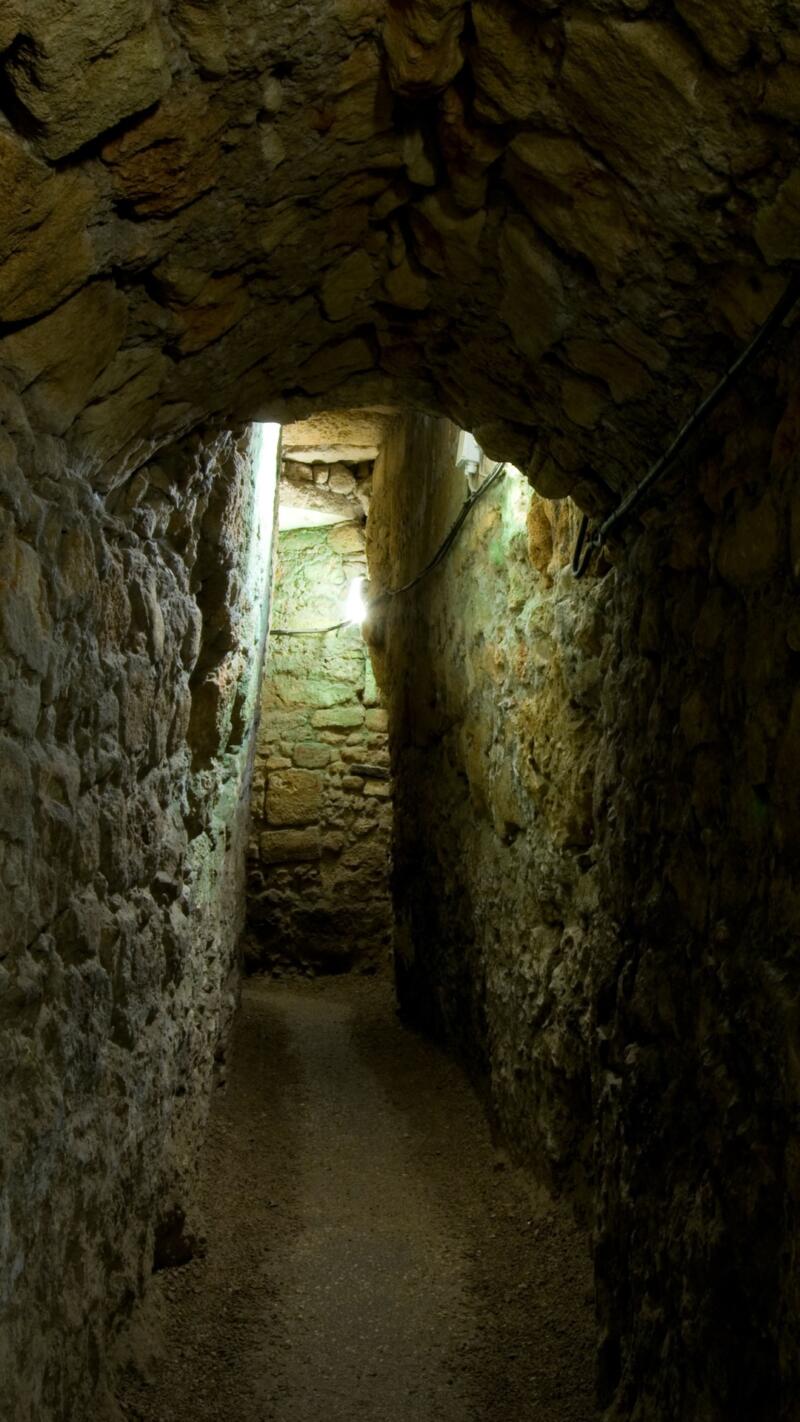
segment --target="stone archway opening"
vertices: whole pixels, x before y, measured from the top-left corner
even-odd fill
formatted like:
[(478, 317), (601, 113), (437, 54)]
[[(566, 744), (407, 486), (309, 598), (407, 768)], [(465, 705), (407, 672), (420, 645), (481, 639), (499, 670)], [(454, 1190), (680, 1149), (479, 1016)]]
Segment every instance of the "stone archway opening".
[(248, 864), (245, 963), (250, 971), (329, 973), (355, 969), (367, 973), (389, 970), (392, 918), (389, 882), (392, 816), (387, 719), (362, 631), (366, 609), (360, 605), (360, 590), (367, 580), (367, 529), (375, 462), (396, 411), (385, 407), (323, 414), (283, 427), (271, 631), (265, 664), (253, 779), (251, 832)]
[(611, 1418), (794, 1421), (800, 1378), (797, 977), (800, 747), (797, 319), (791, 315), (658, 492), (578, 588), (567, 567), (577, 505), (594, 516), (631, 488), (774, 308), (798, 263), (798, 20), (784, 1), (416, 0), (230, 1), (8, 1), (0, 15), (0, 1132), (4, 1146), (0, 1371), (19, 1422), (95, 1416), (110, 1347), (150, 1269), (163, 1219), (190, 1212), (197, 1155), (236, 1004), (253, 726), (266, 607), (265, 512), (256, 499), (251, 423), (387, 404), (413, 413), (393, 427), (374, 494), (366, 560), (391, 587), (416, 571), (464, 497), (448, 465), (449, 420), (471, 428), (491, 457), (511, 457), (535, 487), (523, 532), (488, 505), (438, 583), (386, 611), (370, 641), (393, 725), (396, 948), (407, 1006), (469, 1059), (497, 1123), (526, 1164), (571, 1201), (593, 1232), (600, 1404)]

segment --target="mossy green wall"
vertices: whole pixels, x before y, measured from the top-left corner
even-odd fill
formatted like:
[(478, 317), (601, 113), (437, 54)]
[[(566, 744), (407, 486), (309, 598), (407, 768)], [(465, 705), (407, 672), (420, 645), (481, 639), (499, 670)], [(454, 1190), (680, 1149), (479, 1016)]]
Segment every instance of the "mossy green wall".
[[(388, 875), (391, 799), (386, 742), (386, 714), (381, 707), (361, 628), (349, 626), (323, 636), (272, 636), (261, 701), (262, 722), (255, 769), (248, 883), (248, 955), (251, 966), (279, 970), (292, 964), (331, 972), (355, 964), (368, 969), (386, 960), (390, 920)], [(274, 626), (299, 630), (325, 627), (340, 622), (349, 582), (366, 571), (363, 531), (354, 523), (337, 526), (295, 530), (280, 534), (276, 574)]]

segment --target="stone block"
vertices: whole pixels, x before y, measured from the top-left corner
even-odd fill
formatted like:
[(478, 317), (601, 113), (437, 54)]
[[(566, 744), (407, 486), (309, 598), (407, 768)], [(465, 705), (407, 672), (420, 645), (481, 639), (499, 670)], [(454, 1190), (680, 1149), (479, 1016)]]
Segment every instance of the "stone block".
[(716, 63), (725, 68), (736, 68), (746, 56), (752, 37), (750, 21), (756, 18), (747, 12), (758, 0), (745, 0), (745, 4), (734, 6), (720, 5), (713, 0), (676, 0), (676, 8), (705, 51)]
[(309, 393), (320, 394), (343, 380), (358, 373), (371, 370), (374, 364), (374, 356), (370, 344), (360, 335), (353, 338), (325, 346), (314, 354), (298, 373), (298, 378)]
[(378, 799), (389, 799), (392, 793), (390, 784), (384, 781), (367, 780), (364, 784), (363, 792), (365, 796)]
[(767, 82), (763, 106), (765, 111), (771, 115), (792, 124), (800, 125), (800, 67), (796, 64), (785, 64), (770, 76)]
[[(354, 690), (336, 677), (337, 667), (325, 668), (333, 675), (320, 675), (302, 666), (281, 678), (281, 691), (286, 702), (309, 709), (326, 709), (350, 701)], [(324, 625), (340, 614), (338, 606), (335, 602), (333, 608), (326, 610), (308, 621)]]
[(283, 477), (290, 482), (299, 483), (310, 483), (316, 481), (312, 467), (307, 464), (289, 460), (285, 460), (283, 467)]
[(296, 767), (315, 770), (328, 766), (332, 756), (332, 750), (327, 746), (317, 742), (306, 742), (295, 747), (293, 753), (293, 760)]
[(305, 769), (276, 770), (269, 777), (266, 796), (266, 820), (273, 825), (310, 825), (319, 819), (321, 811), (322, 791), (322, 777), (318, 772)]
[[(334, 493), (349, 495), (355, 491), (355, 477), (344, 464), (334, 464), (330, 471), (328, 483)], [(363, 552), (363, 537), (358, 537), (358, 530), (351, 525), (347, 530), (350, 535), (350, 546), (343, 546), (341, 542), (341, 536), (345, 533), (344, 529), (338, 530), (339, 542), (334, 542), (334, 534), (331, 535), (331, 544), (341, 552)]]
[(386, 732), (388, 729), (388, 712), (383, 708), (369, 708), (365, 714), (365, 723), (368, 730), (373, 731)]
[[(222, 106), (210, 102), (202, 92), (176, 85), (162, 103), (136, 125), (112, 136), (103, 147), (103, 160), (112, 171), (116, 187), (141, 216), (163, 216), (173, 213), (214, 186), (219, 168), (219, 136), (224, 125)], [(173, 289), (179, 299), (198, 298), (205, 283), (199, 286), (190, 283)]]
[[(124, 334), (127, 306), (126, 297), (109, 282), (98, 282), (89, 286), (45, 318), (12, 334), (3, 342), (2, 359), (17, 371), (26, 389), (30, 386), (29, 403), (40, 429), (62, 435), (85, 405), (94, 382), (115, 355)], [(76, 344), (74, 337), (75, 330), (82, 331), (82, 340)]]
[(72, 171), (56, 174), (34, 156), (12, 133), (0, 133), (0, 205), (3, 211), (3, 229), (0, 235), (0, 301), (5, 322), (23, 321), (54, 307), (85, 280), (92, 268), (93, 258), (86, 227), (94, 190), (85, 176)]
[(125, 118), (156, 103), (169, 88), (171, 77), (161, 26), (146, 6), (112, 4), (91, 7), (91, 18), (83, 11), (70, 22), (59, 7), (41, 7), (33, 31), (35, 43), (30, 53), (22, 53), (9, 68), (8, 80), (18, 102), (28, 110), (39, 127), (39, 143), (49, 159), (63, 158)]
[(303, 829), (284, 829), (263, 832), (259, 840), (259, 855), (263, 863), (268, 864), (311, 862), (320, 858), (321, 850), (320, 837), (318, 827)]
[(429, 284), (425, 277), (413, 269), (409, 261), (405, 260), (397, 267), (389, 271), (384, 279), (384, 289), (391, 304), (407, 310), (422, 311), (430, 304), (431, 296)]
[[(566, 250), (576, 251), (598, 262), (602, 258), (617, 270), (635, 244), (635, 237), (621, 199), (601, 165), (575, 140), (560, 136), (525, 133), (518, 137), (511, 146), (506, 162), (507, 178), (523, 205), (531, 215), (534, 210), (542, 213), (541, 227)], [(552, 191), (554, 198), (542, 204), (542, 191)]]
[(386, 873), (388, 854), (388, 844), (385, 838), (373, 834), (367, 839), (350, 846), (342, 858), (341, 867), (352, 873), (373, 875), (375, 879), (375, 887), (380, 887), (380, 876)]
[[(374, 280), (375, 272), (368, 254), (361, 249), (348, 254), (338, 266), (330, 268), (322, 285), (321, 296), (326, 315), (333, 321), (341, 320), (349, 316)], [(351, 487), (341, 491), (350, 493), (354, 482), (350, 475)], [(334, 487), (332, 477), (330, 483)]]
[(362, 763), (356, 760), (350, 767), (350, 774), (368, 779), (383, 781), (388, 781), (390, 777), (389, 771), (385, 764)]
[(479, 41), (475, 49), (474, 76), (478, 91), (477, 102), (479, 115), (493, 122), (528, 121), (541, 115), (543, 99), (551, 85), (555, 70), (552, 34), (539, 16), (535, 23), (506, 0), (481, 0), (473, 6), (473, 21)]
[(800, 237), (797, 232), (800, 221), (800, 172), (794, 170), (779, 190), (773, 203), (759, 213), (756, 225), (756, 239), (761, 250), (768, 261), (798, 260), (800, 256)]
[(529, 224), (521, 220), (510, 220), (504, 228), (500, 251), (500, 259), (506, 292), (501, 310), (521, 349), (530, 360), (538, 360), (563, 334), (567, 319), (561, 270), (543, 241), (538, 238)]
[(0, 589), (0, 633), (13, 653), (21, 658), (33, 672), (43, 673), (47, 668), (52, 624), (48, 606), (47, 592), (38, 555), (29, 544), (11, 535), (0, 543), (3, 554), (4, 579)]
[[(329, 541), (332, 548), (342, 555), (352, 555), (363, 554), (364, 548), (364, 532), (355, 524), (344, 524), (340, 527), (335, 528), (330, 532)], [(336, 469), (344, 466), (335, 466), (331, 473), (331, 487), (334, 487), (333, 481), (335, 477), (345, 477), (336, 475)], [(341, 492), (350, 492), (350, 488), (337, 490)], [(354, 488), (356, 482), (348, 475)]]
[(25, 840), (30, 831), (31, 813), (31, 779), (29, 762), (21, 748), (9, 738), (3, 737), (0, 741), (0, 807), (0, 832), (10, 839)]
[(312, 717), (312, 725), (317, 728), (332, 730), (348, 731), (363, 724), (365, 717), (364, 709), (360, 706), (341, 706), (317, 710)]
[[(188, 0), (180, 0), (174, 11), (174, 22), (192, 60), (206, 75), (221, 77), (228, 72), (227, 50), (229, 45), (228, 17), (224, 7), (197, 5)], [(265, 111), (271, 114), (280, 110), (282, 100), (281, 82), (271, 77), (263, 83), (262, 96)]]
[(376, 708), (379, 706), (380, 698), (371, 661), (367, 656), (365, 670), (365, 675), (364, 694), (363, 699), (365, 707), (370, 708)]
[(275, 708), (267, 704), (266, 699), (263, 707), (264, 721), (264, 733), (262, 739), (269, 741), (280, 741), (286, 738), (296, 738), (305, 734), (307, 729), (307, 716), (304, 711), (295, 709), (288, 710)]

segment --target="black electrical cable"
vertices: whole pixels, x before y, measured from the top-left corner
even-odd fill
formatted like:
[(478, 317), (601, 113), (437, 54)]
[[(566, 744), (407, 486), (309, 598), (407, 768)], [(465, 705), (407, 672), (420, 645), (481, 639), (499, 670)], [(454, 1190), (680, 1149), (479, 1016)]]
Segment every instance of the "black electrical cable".
[(504, 475), (508, 467), (505, 462), (496, 466), (492, 473), (475, 492), (468, 497), (450, 530), (430, 561), (418, 574), (407, 583), (396, 589), (386, 591), (378, 595), (370, 605), (373, 606), (379, 603), (390, 600), (413, 589), (441, 563), (455, 542), (464, 523), (475, 506)]
[[(462, 527), (474, 507), (505, 474), (508, 467), (507, 463), (500, 463), (474, 493), (467, 498), (458, 516), (445, 538), (427, 565), (407, 583), (395, 589), (389, 589), (379, 594), (367, 603), (367, 612), (379, 605), (409, 592), (438, 567), (454, 544)], [(343, 621), (326, 628), (316, 629), (272, 629), (271, 636), (293, 636), (326, 635), (353, 624), (347, 621)]]
[(792, 276), (785, 291), (750, 343), (728, 369), (716, 387), (697, 408), (665, 452), (648, 471), (639, 483), (621, 501), (617, 507), (591, 536), (587, 538), (589, 525), (588, 516), (583, 516), (572, 562), (572, 569), (576, 578), (584, 577), (593, 556), (603, 545), (610, 533), (633, 512), (644, 496), (665, 473), (695, 433), (707, 420), (743, 371), (767, 343), (778, 326), (782, 324), (800, 299), (800, 273)]
[(274, 628), (270, 629), (270, 635), (275, 636), (320, 636), (337, 631), (346, 626), (352, 625), (347, 619), (338, 623), (325, 628), (313, 629), (290, 629)]

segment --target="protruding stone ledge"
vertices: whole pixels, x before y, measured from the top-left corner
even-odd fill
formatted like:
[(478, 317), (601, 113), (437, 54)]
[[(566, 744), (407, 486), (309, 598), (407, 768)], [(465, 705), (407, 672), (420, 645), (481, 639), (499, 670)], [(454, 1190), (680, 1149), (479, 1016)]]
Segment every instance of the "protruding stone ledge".
[(364, 778), (379, 781), (388, 781), (390, 777), (390, 772), (386, 767), (369, 764), (356, 763), (351, 764), (350, 769), (350, 773), (355, 776), (360, 776)]

